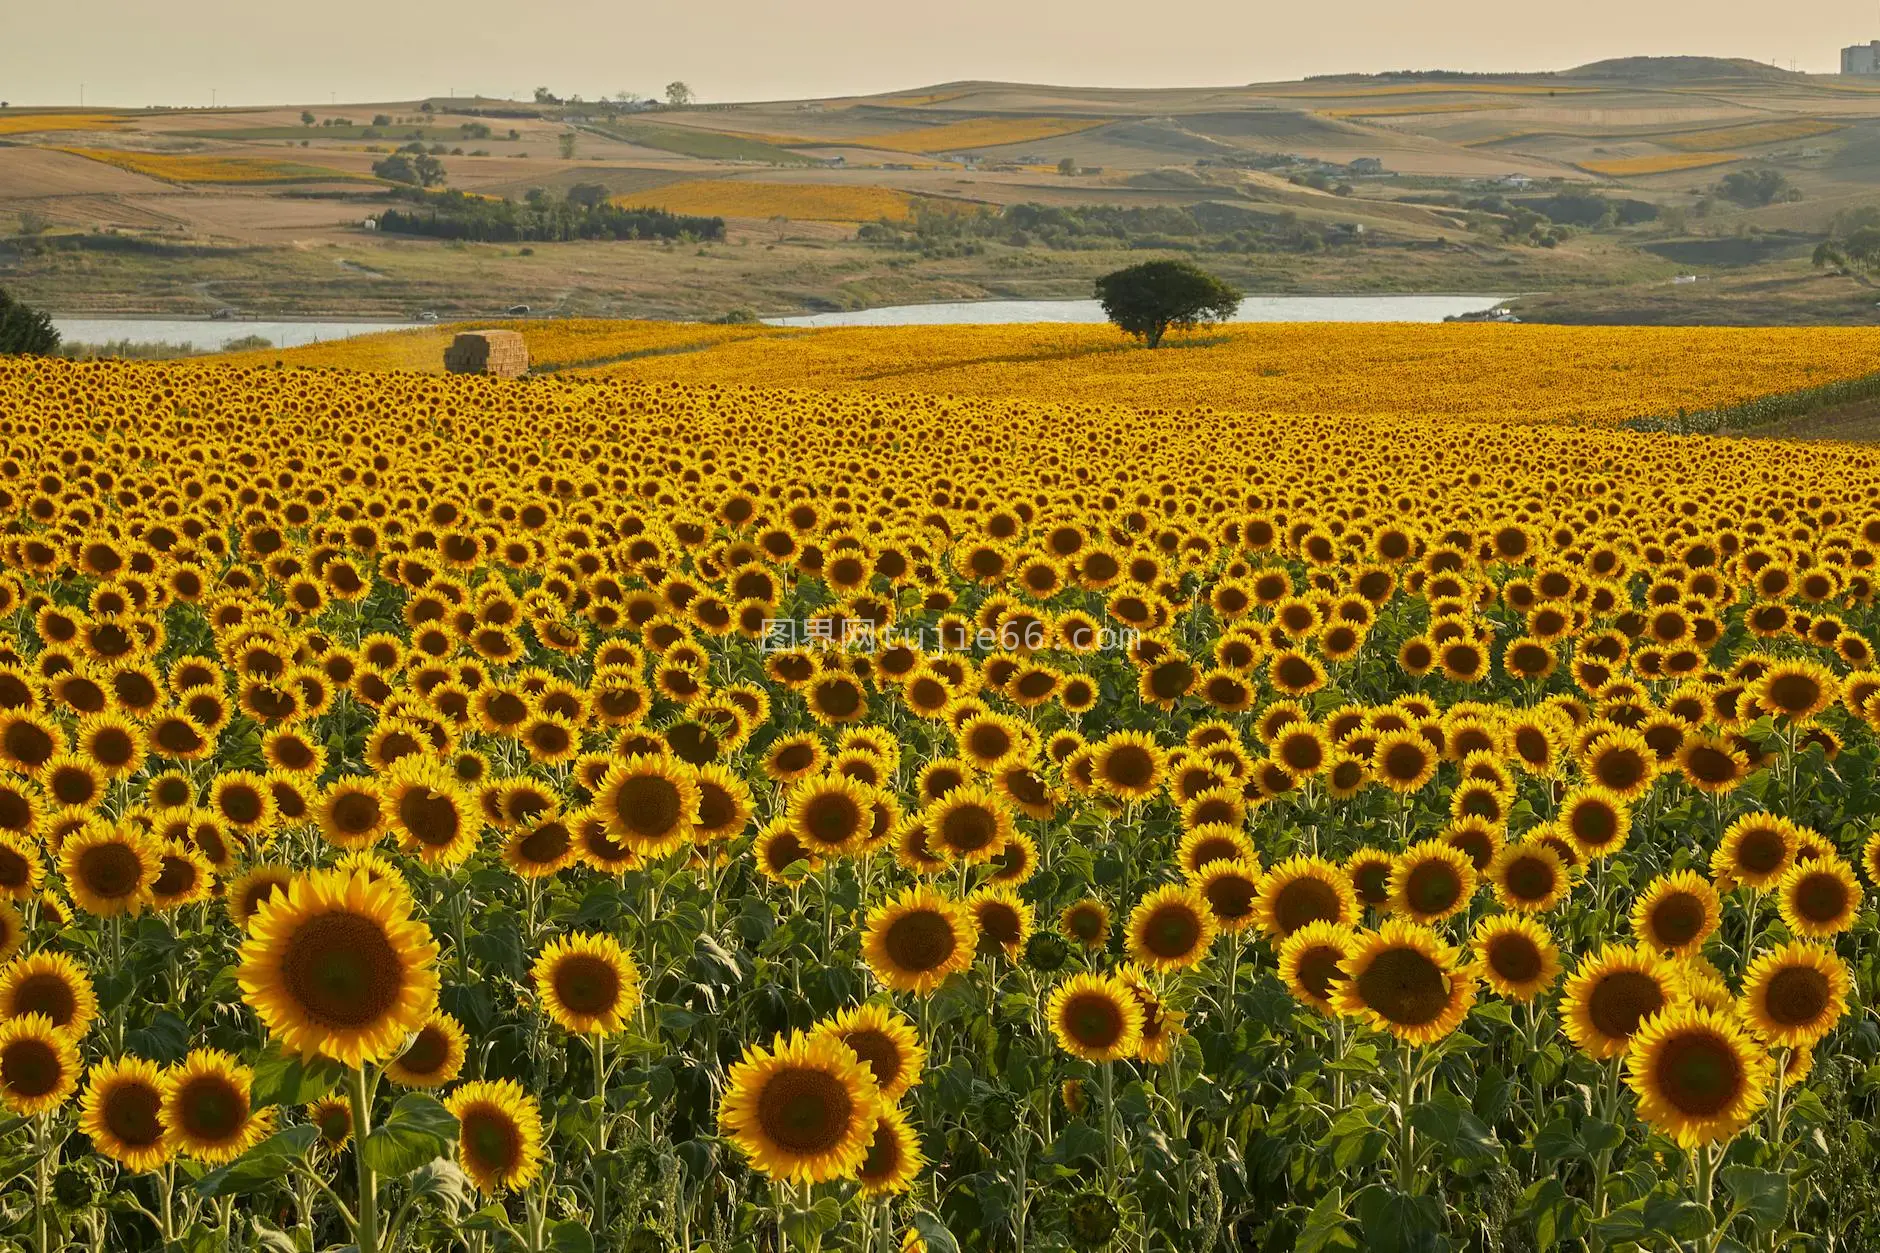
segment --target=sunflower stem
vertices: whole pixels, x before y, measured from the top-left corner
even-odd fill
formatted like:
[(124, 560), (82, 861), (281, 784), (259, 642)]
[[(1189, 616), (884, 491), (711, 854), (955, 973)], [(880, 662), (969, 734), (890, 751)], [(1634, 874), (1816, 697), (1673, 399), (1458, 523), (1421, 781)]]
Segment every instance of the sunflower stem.
[(597, 1104), (597, 1122), (596, 1155), (591, 1164), (595, 1172), (595, 1235), (599, 1235), (606, 1230), (606, 1175), (601, 1156), (607, 1150), (609, 1135), (609, 1119), (606, 1096), (604, 1036), (597, 1031), (588, 1035), (593, 1057), (595, 1092)]
[(370, 1132), (370, 1090), (365, 1068), (362, 1063), (348, 1074), (348, 1087), (352, 1110), (358, 1184), (357, 1219), (355, 1226), (355, 1243), (360, 1253), (380, 1253), (375, 1173), (367, 1163), (363, 1150), (364, 1143)]
[(1114, 1062), (1106, 1061), (1101, 1064), (1102, 1096), (1104, 1107), (1106, 1170), (1110, 1187), (1113, 1191), (1118, 1178), (1117, 1155), (1117, 1123), (1114, 1099)]
[(49, 1147), (51, 1114), (41, 1114), (38, 1119), (37, 1137), (38, 1159), (35, 1170), (35, 1249), (40, 1253), (52, 1253), (51, 1215), (53, 1202), (51, 1192), (51, 1152)]
[(1413, 1046), (1406, 1041), (1400, 1045), (1398, 1073), (1398, 1111), (1399, 1133), (1397, 1159), (1398, 1187), (1403, 1195), (1415, 1195), (1417, 1182), (1414, 1159), (1415, 1142), (1410, 1113), (1414, 1098)]

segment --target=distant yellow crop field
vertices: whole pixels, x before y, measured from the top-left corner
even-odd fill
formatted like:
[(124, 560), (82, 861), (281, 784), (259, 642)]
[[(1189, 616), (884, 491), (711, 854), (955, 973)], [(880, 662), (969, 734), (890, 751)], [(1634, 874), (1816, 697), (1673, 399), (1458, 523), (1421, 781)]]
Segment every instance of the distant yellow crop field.
[(264, 159), (191, 154), (168, 154), (87, 148), (64, 147), (61, 151), (171, 182), (184, 183), (251, 184), (345, 181), (377, 181), (367, 176), (316, 165)]
[(698, 350), (738, 339), (800, 333), (754, 324), (726, 325), (607, 319), (477, 321), (379, 333), (279, 350), (263, 349), (222, 355), (221, 359), (237, 364), (270, 364), (377, 372), (442, 373), (444, 352), (457, 332), (491, 329), (518, 331), (524, 335), (533, 369), (552, 370), (643, 355)]
[(934, 153), (1029, 143), (1063, 136), (1105, 125), (1107, 119), (1093, 118), (1032, 117), (1028, 118), (986, 118), (947, 123), (894, 132), (857, 136), (850, 141), (872, 148), (924, 153)]
[(97, 113), (40, 113), (36, 114), (0, 114), (0, 136), (62, 131), (106, 129), (122, 125), (124, 119), (118, 115)]
[(826, 328), (743, 338), (690, 351), (630, 360), (595, 371), (604, 376), (679, 383), (1027, 398), (1066, 404), (1112, 404), (1154, 409), (1206, 407), (1260, 413), (1398, 415), (1483, 421), (1612, 423), (1634, 417), (1707, 409), (1880, 371), (1880, 330), (1861, 328), (1668, 328), (1383, 324), (1257, 324), (1220, 327), (1156, 351), (1139, 348), (1108, 326), (1076, 325)]
[(1275, 96), (1306, 98), (1358, 98), (1362, 97), (1448, 94), (1478, 94), (1527, 96), (1536, 95), (1557, 96), (1595, 94), (1605, 89), (1594, 87), (1558, 87), (1527, 84), (1478, 84), (1463, 82), (1443, 83), (1430, 83), (1339, 87), (1315, 85), (1259, 93)]
[(1654, 142), (1678, 149), (1714, 151), (1721, 148), (1748, 147), (1803, 139), (1832, 133), (1844, 129), (1844, 125), (1819, 119), (1799, 118), (1787, 120), (1749, 123), (1740, 125), (1657, 137)]
[(1595, 174), (1613, 177), (1641, 176), (1697, 169), (1735, 162), (1742, 159), (1740, 154), (1724, 152), (1687, 152), (1577, 162), (1579, 168)]
[(778, 215), (799, 220), (858, 222), (909, 217), (917, 197), (894, 189), (878, 187), (747, 181), (734, 179), (703, 179), (686, 181), (617, 197), (616, 203), (633, 207), (650, 206), (677, 213), (768, 219)]

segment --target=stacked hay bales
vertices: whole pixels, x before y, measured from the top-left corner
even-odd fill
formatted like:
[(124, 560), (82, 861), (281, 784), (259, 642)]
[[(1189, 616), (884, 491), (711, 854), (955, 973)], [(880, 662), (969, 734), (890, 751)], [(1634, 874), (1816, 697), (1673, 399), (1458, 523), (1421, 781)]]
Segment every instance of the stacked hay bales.
[(483, 373), (505, 378), (515, 378), (525, 374), (529, 367), (528, 351), (523, 335), (517, 331), (486, 330), (459, 333), (445, 353), (445, 369), (452, 373)]

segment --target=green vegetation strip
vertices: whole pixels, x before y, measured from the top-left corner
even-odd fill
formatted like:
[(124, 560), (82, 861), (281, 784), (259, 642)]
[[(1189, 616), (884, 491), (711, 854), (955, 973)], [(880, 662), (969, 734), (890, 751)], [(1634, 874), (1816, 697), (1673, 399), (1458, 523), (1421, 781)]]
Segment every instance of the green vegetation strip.
[(1880, 371), (1797, 391), (1760, 397), (1728, 406), (1690, 412), (1680, 410), (1677, 414), (1638, 417), (1623, 424), (1626, 429), (1679, 434), (1709, 434), (1728, 433), (1805, 416), (1827, 408), (1880, 399)]

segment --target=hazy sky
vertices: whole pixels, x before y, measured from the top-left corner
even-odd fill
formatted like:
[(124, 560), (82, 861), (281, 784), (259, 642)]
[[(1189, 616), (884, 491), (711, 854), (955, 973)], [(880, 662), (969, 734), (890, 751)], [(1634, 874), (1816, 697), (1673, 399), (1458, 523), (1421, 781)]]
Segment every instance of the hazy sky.
[(1836, 70), (1840, 46), (1880, 37), (1880, 4), (1864, 0), (1571, 0), (1566, 4), (1522, 5), (1500, 0), (1284, 0), (940, 0), (930, 4), (851, 0), (451, 0), (425, 4), (380, 0), (60, 0), (50, 5), (8, 0), (0, 48), (0, 98), (19, 104), (77, 104), (82, 81), (87, 104), (174, 104), (239, 104), (393, 100), (448, 93), (522, 94), (540, 83), (564, 94), (656, 93), (672, 78), (686, 79), (706, 102), (872, 92), (966, 78), (1121, 86), (1226, 85), (1338, 72), (1422, 68), (1539, 71), (1622, 54), (1693, 54), (1748, 57), (1816, 71)]

